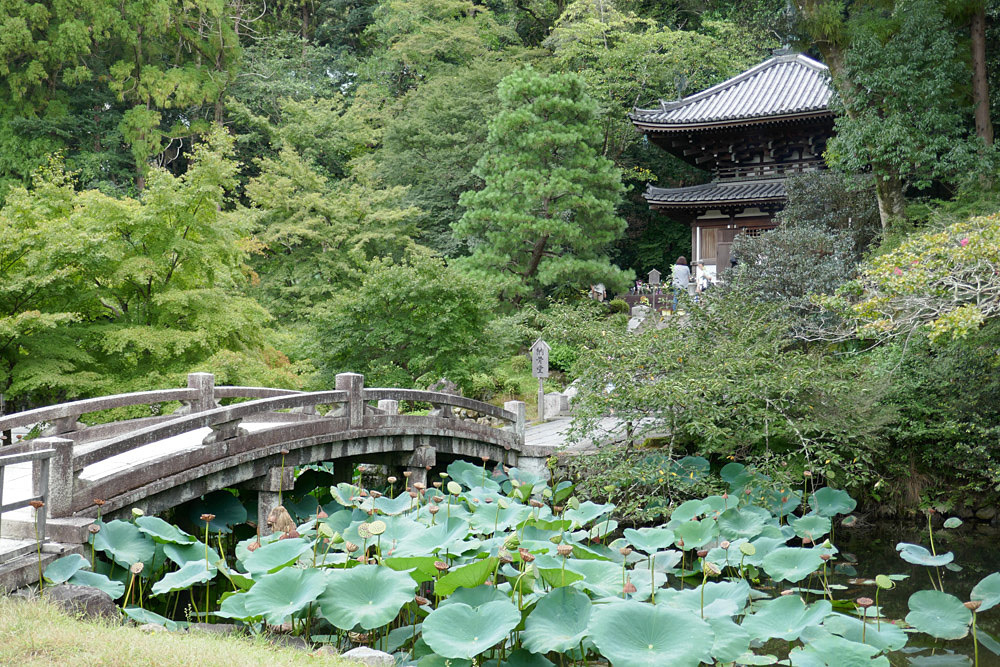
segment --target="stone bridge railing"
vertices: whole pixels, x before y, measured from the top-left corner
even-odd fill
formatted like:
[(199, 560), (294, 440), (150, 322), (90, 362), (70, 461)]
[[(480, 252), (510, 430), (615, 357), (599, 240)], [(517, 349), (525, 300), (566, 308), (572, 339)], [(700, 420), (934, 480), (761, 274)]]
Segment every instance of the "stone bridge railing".
[[(195, 484), (200, 476), (220, 475), (228, 468), (243, 466), (243, 472), (228, 477), (242, 482), (261, 472), (254, 459), (272, 459), (286, 447), (294, 449), (288, 465), (307, 463), (325, 456), (353, 458), (402, 454), (394, 459), (424, 475), (426, 465), (434, 465), (435, 447), (425, 445), (430, 437), (446, 445), (448, 456), (487, 457), (515, 465), (524, 442), (525, 405), (518, 401), (509, 402), (502, 408), (460, 396), (436, 392), (386, 388), (365, 388), (362, 374), (338, 374), (334, 391), (302, 392), (271, 388), (215, 386), (212, 374), (190, 374), (187, 388), (141, 392), (82, 400), (0, 417), (0, 431), (45, 424), (41, 437), (0, 449), (0, 453), (9, 454), (45, 449), (55, 450), (48, 467), (48, 510), (51, 517), (68, 517), (92, 508), (94, 497), (119, 499), (105, 508), (106, 512), (168, 489), (170, 485)], [(99, 481), (81, 478), (81, 473), (93, 465), (157, 442), (206, 428), (211, 429), (194, 450), (104, 477)], [(160, 404), (178, 400), (184, 405), (174, 413), (88, 426), (79, 420), (88, 413), (124, 407)], [(399, 415), (398, 406), (401, 401), (426, 403), (434, 407), (428, 415)], [(220, 407), (218, 399), (251, 399)], [(265, 491), (274, 484), (258, 478), (257, 487)], [(36, 492), (43, 476), (39, 465), (35, 472)], [(333, 442), (352, 442), (351, 447), (330, 448)], [(252, 434), (244, 426), (256, 423)], [(273, 466), (266, 471), (273, 478)]]

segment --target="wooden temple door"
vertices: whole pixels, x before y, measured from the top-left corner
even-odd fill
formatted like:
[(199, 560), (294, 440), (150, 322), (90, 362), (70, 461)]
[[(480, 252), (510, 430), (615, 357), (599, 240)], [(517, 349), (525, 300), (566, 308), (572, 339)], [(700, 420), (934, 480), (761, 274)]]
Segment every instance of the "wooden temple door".
[(717, 271), (721, 272), (724, 269), (729, 268), (730, 264), (733, 240), (734, 240), (739, 230), (733, 229), (718, 229), (716, 232), (716, 255)]

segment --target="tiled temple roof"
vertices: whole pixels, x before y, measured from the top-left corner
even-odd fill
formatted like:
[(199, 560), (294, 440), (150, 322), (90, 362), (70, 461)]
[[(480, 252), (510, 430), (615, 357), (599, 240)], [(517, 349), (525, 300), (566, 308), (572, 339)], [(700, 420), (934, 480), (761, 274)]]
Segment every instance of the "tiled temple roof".
[(815, 115), (827, 112), (832, 91), (827, 66), (801, 54), (776, 56), (728, 80), (695, 94), (674, 102), (661, 102), (661, 107), (656, 109), (635, 109), (629, 116), (635, 125), (652, 130), (690, 129), (699, 125), (715, 126), (734, 122), (802, 115)]
[(693, 208), (717, 205), (721, 206), (745, 203), (751, 204), (784, 201), (786, 197), (784, 183), (784, 179), (764, 179), (762, 180), (742, 180), (710, 183), (680, 188), (659, 188), (648, 185), (644, 198), (653, 207)]

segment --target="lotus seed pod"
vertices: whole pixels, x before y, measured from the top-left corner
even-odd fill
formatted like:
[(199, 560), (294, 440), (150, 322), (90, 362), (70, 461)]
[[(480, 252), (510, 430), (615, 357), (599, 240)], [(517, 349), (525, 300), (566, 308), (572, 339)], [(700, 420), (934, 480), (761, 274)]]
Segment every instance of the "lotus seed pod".
[(802, 542), (803, 546), (809, 545), (813, 544), (813, 540), (808, 536), (806, 536), (802, 538)]
[(96, 535), (100, 530), (100, 525), (96, 524), (90, 524), (88, 527), (88, 532), (91, 534)]
[(436, 503), (440, 503), (444, 501), (444, 497), (440, 495), (436, 495), (432, 497), (432, 500)]
[(626, 547), (621, 547), (619, 550), (620, 554), (627, 557), (629, 555), (634, 551), (631, 547), (625, 546)]
[(102, 499), (97, 498), (93, 498), (93, 502), (96, 506), (100, 507), (104, 505), (106, 501)]
[(377, 536), (383, 534), (387, 527), (386, 523), (380, 520), (376, 520), (368, 524), (368, 529), (371, 535)]
[(370, 529), (372, 524), (367, 523), (363, 523), (358, 526), (357, 531), (359, 536), (363, 539), (368, 539), (373, 536)]
[(633, 583), (629, 579), (625, 584), (623, 588), (623, 592), (627, 594), (632, 594), (637, 592), (637, 589)]
[(571, 555), (573, 551), (572, 546), (567, 544), (560, 544), (557, 548), (557, 552), (560, 556), (567, 557)]
[(712, 562), (705, 562), (703, 566), (703, 570), (710, 576), (717, 576), (721, 574), (721, 570), (719, 566)]
[(323, 507), (319, 507), (316, 515), (318, 519), (321, 519), (328, 518), (329, 515), (321, 508)]
[(436, 481), (432, 483), (432, 486), (436, 489), (440, 489), (442, 485), (442, 482), (438, 481)]
[(820, 556), (821, 560), (825, 562), (829, 561), (831, 558), (830, 554), (821, 554)]
[(529, 505), (534, 508), (540, 508), (544, 506), (545, 505), (541, 502), (535, 499), (531, 499), (529, 502)]
[(813, 477), (812, 476), (812, 472), (807, 470), (803, 472), (803, 476), (807, 478)]
[(530, 563), (535, 560), (535, 556), (526, 549), (524, 548), (519, 548), (519, 554), (522, 560), (526, 563)]
[(437, 514), (440, 510), (440, 507), (437, 505), (432, 505), (428, 507), (428, 511), (433, 515)]
[(426, 485), (420, 482), (414, 482), (413, 485), (414, 489), (418, 491), (423, 491), (426, 489)]
[(866, 609), (872, 606), (874, 602), (871, 598), (865, 597), (860, 597), (855, 600), (858, 607)]
[(141, 561), (132, 564), (129, 569), (132, 574), (137, 575), (141, 573), (144, 569), (144, 565)]
[(419, 595), (414, 596), (414, 601), (420, 606), (424, 606), (430, 604), (430, 601), (426, 598)]
[(250, 552), (254, 552), (262, 546), (260, 542), (256, 541), (251, 543), (247, 546), (247, 550)]
[(408, 494), (412, 500), (417, 498), (419, 494), (415, 491), (409, 491)]
[(285, 449), (283, 449), (279, 451), (282, 456), (285, 456), (289, 454), (289, 450)]
[(491, 497), (486, 497), (484, 500), (486, 504), (490, 504), (493, 502), (493, 498)]
[(135, 519), (144, 515), (144, 511), (139, 508), (132, 508), (132, 515)]
[(501, 564), (507, 564), (513, 562), (512, 556), (508, 550), (501, 548), (498, 553), (499, 560)]
[(40, 500), (33, 500), (29, 502), (29, 505), (36, 510), (40, 509), (44, 506), (44, 502)]
[(387, 482), (391, 484), (395, 484), (398, 480), (396, 476), (390, 476), (387, 478)]
[(216, 518), (216, 514), (207, 513), (203, 513), (200, 517), (201, 521), (203, 521), (207, 523), (210, 522)]
[(732, 545), (731, 544), (728, 540), (724, 540), (720, 543), (720, 547), (723, 549), (728, 549)]
[(483, 463), (487, 463), (490, 459), (490, 457), (485, 455), (480, 457), (483, 462)]
[(413, 472), (409, 470), (407, 470), (403, 472), (404, 479), (405, 478), (409, 478), (412, 476)]
[(696, 552), (699, 558), (705, 558), (708, 554), (708, 550), (706, 549), (700, 549)]
[(450, 566), (446, 563), (438, 560), (434, 562), (434, 566), (439, 572), (443, 572), (448, 570)]
[(747, 542), (740, 544), (740, 550), (743, 555), (748, 556), (752, 556), (756, 554), (756, 547), (752, 543)]
[(373, 490), (369, 492), (370, 497), (371, 497), (376, 499), (381, 497), (384, 495), (380, 492), (375, 490)]
[(974, 612), (976, 612), (980, 608), (982, 604), (982, 600), (971, 600), (963, 603), (965, 607)]
[(354, 553), (360, 548), (359, 545), (353, 543), (347, 540), (344, 545), (345, 551), (348, 553)]

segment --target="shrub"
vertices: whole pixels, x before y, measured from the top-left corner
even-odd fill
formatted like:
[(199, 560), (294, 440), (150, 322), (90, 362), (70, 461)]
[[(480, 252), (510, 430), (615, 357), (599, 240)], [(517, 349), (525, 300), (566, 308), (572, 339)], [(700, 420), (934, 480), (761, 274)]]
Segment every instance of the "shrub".
[(614, 299), (608, 302), (608, 309), (610, 313), (626, 313), (630, 312), (630, 308), (627, 302), (622, 299)]

